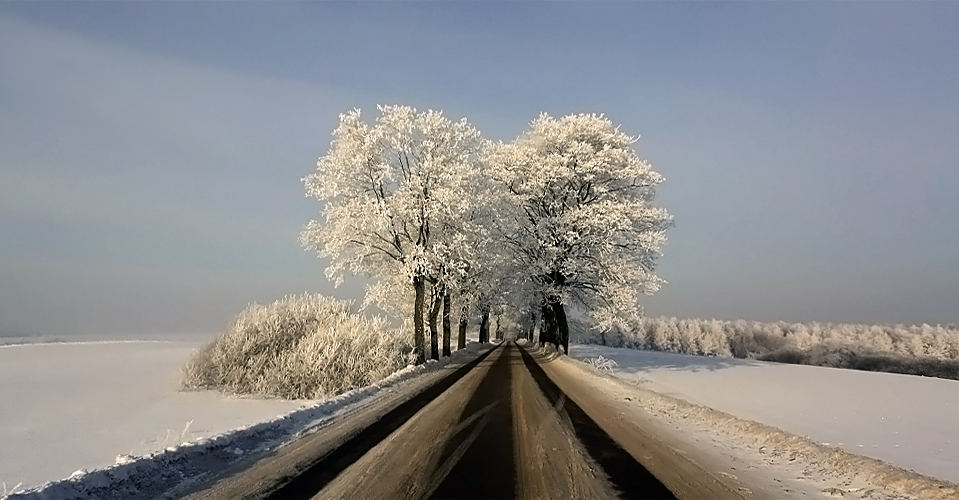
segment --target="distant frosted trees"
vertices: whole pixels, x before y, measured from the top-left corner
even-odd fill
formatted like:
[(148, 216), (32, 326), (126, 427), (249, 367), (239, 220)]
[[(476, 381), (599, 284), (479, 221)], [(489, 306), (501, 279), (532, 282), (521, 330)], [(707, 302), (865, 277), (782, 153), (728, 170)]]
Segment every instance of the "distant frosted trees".
[(959, 328), (955, 325), (871, 325), (855, 324), (763, 322), (739, 320), (656, 318), (644, 317), (630, 329), (604, 335), (577, 328), (577, 342), (705, 356), (732, 357), (841, 368), (928, 376), (959, 380)]
[(534, 319), (542, 315), (541, 340), (568, 347), (567, 306), (579, 307), (593, 316), (602, 329), (629, 322), (637, 317), (639, 294), (655, 292), (661, 282), (653, 270), (672, 217), (652, 204), (655, 186), (663, 180), (632, 148), (635, 139), (619, 131), (610, 121), (598, 115), (573, 115), (557, 119), (544, 115), (532, 122), (528, 130), (513, 142), (493, 145), (465, 120), (453, 122), (436, 111), (419, 112), (406, 106), (382, 106), (374, 125), (365, 123), (357, 110), (341, 115), (329, 152), (319, 160), (316, 172), (304, 179), (308, 195), (324, 202), (325, 221), (311, 221), (301, 234), (302, 245), (332, 259), (326, 275), (340, 281), (345, 273), (363, 274), (378, 280), (370, 289), (367, 301), (396, 301), (394, 293), (413, 293), (412, 318), (418, 363), (426, 359), (424, 317), (428, 284), (430, 289), (431, 356), (437, 357), (437, 318), (443, 313), (443, 355), (450, 355), (450, 316), (460, 314), (458, 346), (463, 347), (467, 319), (472, 309), (481, 312), (481, 340), (488, 340), (489, 308), (506, 304)]

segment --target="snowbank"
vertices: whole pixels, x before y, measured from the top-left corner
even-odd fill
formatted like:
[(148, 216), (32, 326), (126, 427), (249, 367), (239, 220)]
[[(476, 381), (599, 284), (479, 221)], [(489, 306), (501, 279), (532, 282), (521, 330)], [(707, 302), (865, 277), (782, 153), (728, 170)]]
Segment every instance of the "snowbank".
[(601, 356), (616, 363), (610, 368), (617, 376), (637, 382), (644, 388), (676, 397), (745, 419), (767, 424), (830, 446), (840, 447), (850, 452), (874, 458), (927, 475), (956, 483), (959, 479), (959, 429), (955, 424), (959, 419), (959, 381), (884, 373), (869, 372), (716, 357), (706, 357), (575, 344), (570, 350), (573, 358), (583, 360), (595, 359)]

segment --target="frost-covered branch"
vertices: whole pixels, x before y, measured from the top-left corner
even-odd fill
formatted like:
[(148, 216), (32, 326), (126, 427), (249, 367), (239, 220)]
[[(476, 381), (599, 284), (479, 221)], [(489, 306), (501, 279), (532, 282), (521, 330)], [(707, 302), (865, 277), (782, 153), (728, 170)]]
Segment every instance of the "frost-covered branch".
[(493, 176), (511, 200), (500, 208), (502, 242), (517, 262), (522, 284), (543, 301), (544, 319), (557, 322), (559, 333), (558, 343), (567, 344), (564, 305), (578, 303), (591, 312), (601, 324), (610, 327), (633, 316), (638, 309), (639, 294), (655, 291), (662, 282), (653, 271), (672, 218), (663, 210), (652, 206), (653, 188), (664, 180), (632, 148), (635, 139), (621, 132), (602, 116), (581, 114), (555, 119), (544, 114), (532, 122), (529, 129), (512, 143), (499, 145), (491, 151), (489, 162), (493, 167)]

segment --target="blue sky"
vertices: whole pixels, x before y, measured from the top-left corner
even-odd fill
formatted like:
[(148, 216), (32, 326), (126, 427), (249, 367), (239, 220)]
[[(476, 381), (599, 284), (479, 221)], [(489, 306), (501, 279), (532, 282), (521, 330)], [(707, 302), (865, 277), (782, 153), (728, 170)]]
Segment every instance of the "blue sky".
[(358, 298), (363, 284), (354, 281), (334, 291), (322, 275), (323, 263), (297, 245), (298, 230), (319, 212), (319, 203), (305, 198), (301, 182), (327, 148), (339, 113), (359, 106), (371, 117), (377, 104), (406, 104), (467, 118), (492, 139), (510, 140), (540, 113), (603, 112), (630, 134), (642, 135), (636, 149), (667, 177), (657, 200), (677, 218), (658, 271), (669, 284), (644, 302), (648, 314), (729, 319), (919, 323), (959, 323), (959, 41), (959, 3), (687, 2), (366, 3), (288, 2), (140, 2), (0, 3), (0, 334), (215, 332), (246, 304), (310, 290)]

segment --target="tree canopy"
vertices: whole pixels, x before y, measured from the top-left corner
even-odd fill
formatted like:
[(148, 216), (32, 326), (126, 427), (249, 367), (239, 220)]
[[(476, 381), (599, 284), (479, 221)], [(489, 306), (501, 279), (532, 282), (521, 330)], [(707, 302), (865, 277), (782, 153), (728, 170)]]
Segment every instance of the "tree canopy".
[[(622, 132), (607, 119), (599, 115), (579, 114), (556, 119), (544, 114), (532, 122), (528, 130), (513, 142), (494, 147), (487, 164), (492, 166), (492, 173), (511, 194), (512, 201), (504, 205), (499, 219), (503, 242), (517, 263), (524, 282), (538, 293), (545, 306), (553, 308), (571, 304), (584, 307), (603, 329), (623, 324), (637, 316), (639, 294), (656, 292), (663, 281), (654, 274), (655, 265), (672, 219), (665, 210), (653, 206), (654, 187), (664, 180), (631, 147), (637, 139)], [(568, 348), (568, 333), (565, 329), (565, 320), (560, 320), (561, 343)], [(563, 315), (565, 311), (553, 310), (553, 314)]]
[(479, 172), (474, 166), (485, 144), (479, 132), (464, 120), (453, 122), (436, 111), (419, 112), (406, 106), (381, 106), (374, 126), (363, 122), (359, 109), (342, 114), (329, 152), (318, 160), (317, 171), (304, 179), (308, 195), (324, 201), (325, 223), (311, 221), (301, 234), (301, 244), (331, 259), (326, 275), (340, 283), (345, 272), (378, 277), (401, 275), (409, 279), (415, 289), (414, 328), (417, 348), (422, 362), (424, 342), (422, 314), (426, 280), (436, 279), (449, 267), (450, 247), (456, 243), (457, 235), (437, 230), (464, 216), (470, 208), (470, 188)]
[(444, 301), (444, 346), (448, 346), (450, 301), (455, 299), (461, 315), (461, 336), (472, 304), (487, 317), (491, 306), (514, 300), (517, 311), (538, 307), (542, 314), (541, 338), (568, 348), (567, 305), (590, 313), (599, 328), (606, 329), (634, 321), (640, 313), (639, 296), (656, 291), (662, 282), (653, 272), (672, 217), (652, 204), (656, 186), (664, 180), (632, 148), (637, 139), (622, 132), (602, 115), (578, 114), (556, 119), (544, 114), (531, 123), (528, 130), (511, 143), (488, 142), (465, 120), (451, 121), (435, 110), (422, 112), (404, 106), (381, 106), (375, 124), (364, 123), (358, 109), (341, 115), (329, 152), (318, 160), (317, 171), (304, 179), (308, 195), (325, 202), (325, 221), (311, 221), (300, 236), (303, 245), (331, 259), (326, 276), (340, 281), (345, 273), (362, 274), (377, 280), (366, 301), (390, 301), (392, 292), (413, 290), (412, 320), (419, 361), (426, 359), (423, 320), (427, 285), (432, 286), (431, 327), (435, 357), (437, 300)]

